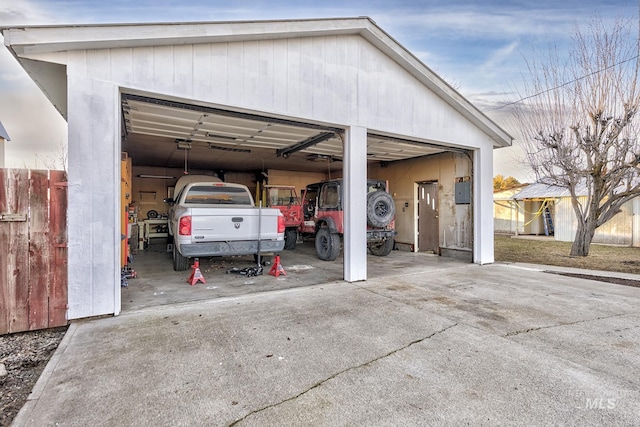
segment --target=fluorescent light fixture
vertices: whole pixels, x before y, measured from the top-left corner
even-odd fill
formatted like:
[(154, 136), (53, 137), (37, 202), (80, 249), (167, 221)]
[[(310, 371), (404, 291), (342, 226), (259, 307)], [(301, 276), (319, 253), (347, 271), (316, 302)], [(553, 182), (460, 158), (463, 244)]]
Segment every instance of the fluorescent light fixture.
[(252, 151), (249, 149), (230, 147), (220, 146), (214, 145), (210, 143), (209, 145), (209, 149), (219, 150), (223, 151), (227, 151), (245, 153), (249, 153)]
[(234, 141), (239, 140), (241, 139), (234, 136), (233, 136), (218, 134), (207, 132), (206, 135), (207, 137), (212, 138), (226, 140), (230, 140)]
[(142, 174), (137, 177), (144, 178), (163, 179), (175, 179), (175, 177), (173, 176), (152, 175), (151, 175)]

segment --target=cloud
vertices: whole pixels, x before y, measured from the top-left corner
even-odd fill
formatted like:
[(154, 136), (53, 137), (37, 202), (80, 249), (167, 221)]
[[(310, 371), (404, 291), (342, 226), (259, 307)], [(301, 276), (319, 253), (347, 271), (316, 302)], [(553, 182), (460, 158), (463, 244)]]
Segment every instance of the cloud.
[(54, 158), (58, 155), (59, 148), (61, 144), (67, 145), (67, 132), (66, 123), (40, 91), (33, 84), (33, 87), (24, 89), (19, 92), (3, 93), (0, 105), (0, 118), (11, 140), (5, 144), (6, 167), (37, 167), (36, 161), (37, 157), (41, 159)]
[(0, 8), (0, 22), (2, 26), (23, 25), (28, 25), (49, 24), (59, 22), (57, 17), (59, 14), (54, 11), (50, 11), (46, 3), (27, 0), (12, 0), (10, 5), (4, 6)]
[(499, 66), (503, 64), (507, 61), (512, 59), (513, 56), (520, 44), (519, 40), (516, 40), (506, 45), (493, 51), (489, 57), (485, 59), (484, 63), (480, 67), (480, 71), (487, 70), (495, 70)]

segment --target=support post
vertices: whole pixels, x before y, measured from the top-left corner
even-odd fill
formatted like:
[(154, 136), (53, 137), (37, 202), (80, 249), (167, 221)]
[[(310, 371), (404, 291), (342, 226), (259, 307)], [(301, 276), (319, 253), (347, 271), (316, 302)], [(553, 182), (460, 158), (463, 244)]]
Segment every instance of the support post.
[(474, 150), (473, 161), (473, 169), (474, 173), (473, 186), (473, 207), (474, 221), (473, 228), (474, 232), (473, 253), (473, 262), (479, 264), (486, 264), (494, 262), (494, 234), (493, 211), (493, 151), (492, 146), (488, 144), (487, 147)]
[(366, 210), (367, 150), (367, 128), (354, 126), (347, 129), (345, 133), (344, 150), (344, 175), (343, 182), (344, 186), (342, 190), (344, 201), (344, 280), (350, 282), (367, 280)]

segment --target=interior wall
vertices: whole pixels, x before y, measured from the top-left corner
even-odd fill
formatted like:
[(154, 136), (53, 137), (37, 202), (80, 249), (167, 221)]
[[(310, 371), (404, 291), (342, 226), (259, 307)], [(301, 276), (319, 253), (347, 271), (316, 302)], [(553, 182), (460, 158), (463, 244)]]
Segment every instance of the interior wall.
[[(149, 211), (154, 210), (160, 215), (168, 213), (168, 206), (162, 199), (172, 196), (172, 190), (178, 179), (184, 174), (183, 169), (146, 166), (133, 166), (133, 171), (131, 203), (140, 219), (146, 219)], [(301, 191), (308, 184), (328, 179), (326, 173), (300, 172), (295, 172), (279, 170), (267, 170), (269, 184), (278, 185), (294, 185), (299, 196)], [(224, 182), (240, 183), (246, 185), (255, 198), (256, 176), (250, 173), (236, 172), (224, 172)], [(216, 172), (209, 170), (189, 170), (190, 175), (198, 174), (202, 175), (217, 176)], [(140, 175), (158, 176), (167, 178), (150, 178), (140, 177)]]
[(268, 183), (271, 185), (290, 185), (294, 186), (299, 196), (303, 188), (309, 184), (329, 179), (328, 178), (328, 174), (323, 173), (305, 172), (295, 172), (270, 169), (268, 172)]
[(436, 155), (392, 163), (385, 167), (377, 166), (369, 166), (368, 177), (389, 180), (389, 189), (396, 204), (396, 241), (400, 244), (410, 245), (413, 249), (417, 247), (417, 233), (416, 183), (429, 181), (438, 183), (439, 195), (438, 205), (439, 213), (439, 239), (441, 247), (453, 249), (472, 249), (473, 233), (472, 204), (455, 204), (455, 183), (458, 178), (471, 179), (472, 167), (470, 159), (462, 153), (450, 152)]
[[(146, 166), (133, 166), (132, 171), (132, 191), (130, 203), (140, 219), (146, 219), (149, 211), (154, 210), (159, 214), (164, 214), (168, 213), (168, 206), (163, 200), (167, 197), (173, 196), (172, 190), (178, 180), (184, 173), (183, 169), (177, 168), (152, 167)], [(215, 172), (203, 170), (191, 170), (190, 174), (198, 174), (216, 176)], [(140, 177), (140, 175), (170, 177), (165, 179), (161, 178), (150, 178)]]

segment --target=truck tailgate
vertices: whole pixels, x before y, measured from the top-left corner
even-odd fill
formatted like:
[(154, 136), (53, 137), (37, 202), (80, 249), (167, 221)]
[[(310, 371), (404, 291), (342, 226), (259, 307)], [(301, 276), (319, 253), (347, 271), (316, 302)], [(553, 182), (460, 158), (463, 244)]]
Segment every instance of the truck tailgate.
[(219, 241), (257, 240), (260, 228), (261, 240), (278, 239), (278, 220), (279, 210), (275, 209), (263, 208), (259, 213), (259, 209), (217, 208), (204, 208), (192, 209), (192, 243)]

